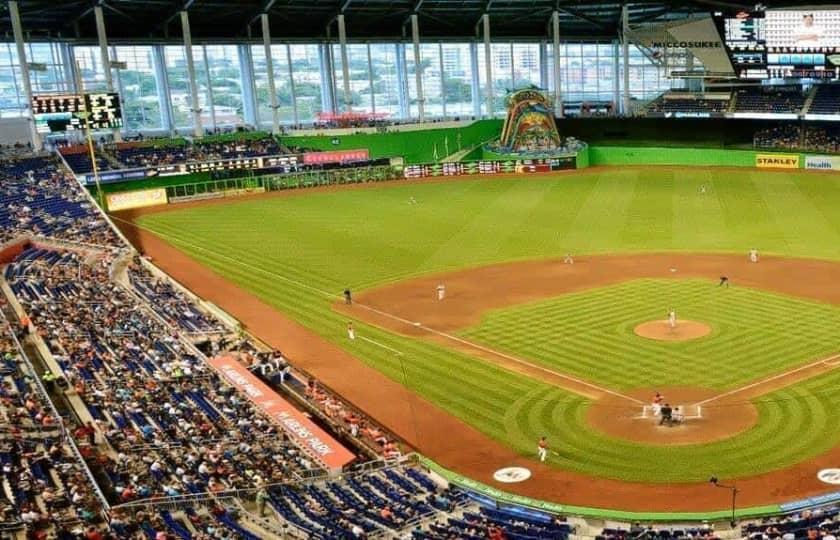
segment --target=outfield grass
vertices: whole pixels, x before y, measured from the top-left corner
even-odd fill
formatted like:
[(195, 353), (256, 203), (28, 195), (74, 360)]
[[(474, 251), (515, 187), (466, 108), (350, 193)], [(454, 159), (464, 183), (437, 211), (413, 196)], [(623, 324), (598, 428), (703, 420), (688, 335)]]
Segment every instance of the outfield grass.
[[(566, 252), (580, 253), (663, 250), (744, 252), (755, 245), (762, 253), (840, 259), (840, 176), (801, 173), (779, 174), (708, 169), (631, 169), (558, 174), (555, 178), (505, 180), (485, 179), (442, 183), (393, 185), (375, 189), (302, 194), (295, 197), (253, 200), (146, 216), (140, 222), (186, 252), (393, 379), (403, 383), (400, 362), (388, 351), (362, 340), (347, 342), (344, 330), (346, 319), (329, 308), (330, 299), (348, 286), (356, 290), (413, 275), (507, 260), (560, 256)], [(560, 466), (617, 478), (653, 481), (703, 480), (711, 469), (720, 476), (740, 476), (770, 470), (810, 457), (838, 442), (840, 416), (832, 388), (840, 384), (840, 375), (826, 376), (765, 397), (759, 408), (762, 422), (754, 429), (717, 444), (675, 448), (656, 448), (611, 439), (581, 425), (588, 401), (564, 391), (427, 342), (394, 335), (359, 322), (357, 331), (402, 352), (409, 387), (487, 434), (530, 456), (538, 433), (564, 433)], [(581, 368), (588, 379), (597, 380), (601, 371)], [(718, 386), (732, 385), (722, 373)], [(634, 374), (635, 360), (625, 369)], [(662, 462), (676, 464), (662, 471)], [(407, 204), (412, 195), (419, 204)]]
[[(825, 358), (837, 352), (836, 336), (840, 325), (840, 307), (744, 288), (720, 288), (715, 281), (643, 279), (486, 313), (479, 325), (463, 332), (463, 336), (496, 349), (534, 360), (557, 371), (596, 380), (601, 384), (616, 389), (675, 386), (688, 384), (711, 389), (736, 388), (814, 359)], [(714, 329), (711, 335), (695, 340), (677, 343), (656, 341), (637, 336), (633, 331), (636, 324), (652, 320), (664, 320), (670, 306), (675, 306), (679, 318), (707, 323)]]

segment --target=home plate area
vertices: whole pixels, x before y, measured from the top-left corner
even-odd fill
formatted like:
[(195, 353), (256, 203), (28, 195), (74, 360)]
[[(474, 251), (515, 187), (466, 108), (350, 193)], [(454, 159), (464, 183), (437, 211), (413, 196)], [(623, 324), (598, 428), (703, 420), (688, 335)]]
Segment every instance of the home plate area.
[[(586, 416), (589, 424), (610, 436), (641, 443), (666, 445), (683, 444), (702, 444), (731, 437), (755, 425), (759, 415), (750, 401), (733, 396), (707, 401), (716, 395), (713, 390), (683, 386), (657, 389), (638, 389), (629, 391), (628, 396), (642, 401), (643, 405), (616, 396), (606, 395), (592, 403)], [(663, 419), (662, 411), (667, 403), (671, 410), (671, 420)], [(663, 398), (658, 405), (654, 403), (656, 392)]]

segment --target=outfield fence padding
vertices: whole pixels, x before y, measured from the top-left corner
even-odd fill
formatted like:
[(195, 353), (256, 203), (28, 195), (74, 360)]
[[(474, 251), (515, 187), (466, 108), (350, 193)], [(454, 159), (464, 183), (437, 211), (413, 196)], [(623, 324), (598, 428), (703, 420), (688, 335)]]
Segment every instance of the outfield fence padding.
[[(589, 162), (592, 166), (621, 165), (665, 165), (755, 167), (757, 155), (769, 153), (765, 151), (743, 150), (729, 150), (708, 148), (641, 147), (629, 146), (590, 146)], [(799, 155), (794, 152), (790, 155)]]

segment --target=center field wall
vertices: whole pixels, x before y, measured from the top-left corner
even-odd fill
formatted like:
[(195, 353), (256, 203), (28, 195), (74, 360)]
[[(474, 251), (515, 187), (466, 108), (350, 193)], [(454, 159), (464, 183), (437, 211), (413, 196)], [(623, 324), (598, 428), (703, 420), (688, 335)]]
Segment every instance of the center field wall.
[(447, 154), (447, 146), (449, 155), (461, 149), (465, 149), (497, 137), (501, 129), (502, 121), (494, 119), (477, 121), (467, 126), (456, 128), (432, 129), (417, 131), (393, 131), (385, 133), (360, 133), (348, 135), (294, 136), (281, 137), (281, 142), (288, 146), (320, 150), (336, 150), (368, 148), (372, 159), (388, 157), (403, 156), (407, 164), (435, 162), (435, 149), (437, 149), (437, 159), (443, 159)]
[[(590, 146), (589, 161), (591, 166), (644, 165), (720, 166), (756, 167), (756, 155), (761, 154), (767, 154), (770, 152), (758, 152), (750, 150), (728, 150), (709, 148), (642, 147), (632, 146)], [(791, 153), (791, 155), (800, 155), (800, 167), (804, 161), (802, 154)]]

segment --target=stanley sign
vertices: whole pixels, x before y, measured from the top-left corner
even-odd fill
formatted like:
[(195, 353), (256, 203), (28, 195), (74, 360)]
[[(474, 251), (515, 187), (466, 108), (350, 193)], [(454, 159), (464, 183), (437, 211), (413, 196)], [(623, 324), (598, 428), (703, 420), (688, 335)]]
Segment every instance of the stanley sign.
[(755, 158), (755, 166), (759, 168), (795, 169), (800, 167), (800, 156), (796, 154), (757, 154)]

